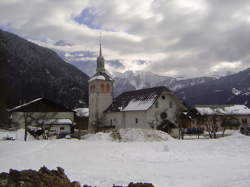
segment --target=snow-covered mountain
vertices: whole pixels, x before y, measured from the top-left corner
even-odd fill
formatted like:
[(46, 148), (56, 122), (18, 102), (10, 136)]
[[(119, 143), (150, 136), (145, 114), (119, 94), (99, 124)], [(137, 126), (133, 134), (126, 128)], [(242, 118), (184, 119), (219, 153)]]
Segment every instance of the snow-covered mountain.
[(136, 90), (144, 88), (148, 88), (158, 86), (163, 86), (167, 87), (171, 90), (175, 91), (188, 87), (204, 83), (210, 81), (214, 80), (216, 78), (208, 77), (201, 77), (197, 78), (187, 79), (180, 80), (176, 78), (165, 76), (160, 76), (148, 71), (147, 72), (143, 71), (127, 71), (123, 73), (113, 73), (115, 82), (114, 81), (114, 85), (115, 95), (119, 95), (121, 93), (125, 91), (132, 90)]
[(218, 79), (208, 82), (201, 84), (188, 87), (182, 89), (177, 92), (178, 96), (183, 100), (190, 106), (198, 104), (244, 104), (250, 107), (250, 68), (245, 70), (238, 73), (222, 77)]

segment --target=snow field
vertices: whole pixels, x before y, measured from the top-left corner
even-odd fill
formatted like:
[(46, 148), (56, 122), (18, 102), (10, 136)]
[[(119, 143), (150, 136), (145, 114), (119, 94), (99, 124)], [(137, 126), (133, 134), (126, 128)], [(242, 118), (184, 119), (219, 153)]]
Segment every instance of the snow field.
[(14, 141), (0, 141), (0, 172), (7, 171), (11, 168), (16, 169), (38, 169), (44, 165), (51, 169), (60, 166), (64, 168), (67, 175), (73, 180), (77, 180), (82, 184), (95, 185), (99, 187), (112, 187), (113, 184), (126, 186), (130, 182), (151, 182), (157, 187), (188, 187), (231, 187), (233, 186), (248, 187), (250, 183), (250, 138), (236, 133), (231, 136), (214, 140), (209, 139), (180, 141), (170, 138), (166, 141), (146, 141), (141, 138), (119, 142), (111, 140), (109, 134), (101, 133), (103, 134), (90, 135), (84, 140), (77, 140), (73, 139), (69, 140), (64, 139), (58, 140), (37, 140), (25, 142), (20, 140)]

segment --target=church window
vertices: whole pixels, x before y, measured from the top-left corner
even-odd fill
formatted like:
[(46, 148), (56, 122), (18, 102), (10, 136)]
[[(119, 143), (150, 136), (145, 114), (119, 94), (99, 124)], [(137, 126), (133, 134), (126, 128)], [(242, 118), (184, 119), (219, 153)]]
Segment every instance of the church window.
[(137, 125), (138, 121), (138, 118), (135, 118), (135, 122)]
[(163, 94), (162, 99), (165, 100), (165, 96)]
[(108, 83), (106, 86), (106, 92), (110, 92), (110, 85)]
[(101, 84), (101, 92), (104, 92), (104, 84)]

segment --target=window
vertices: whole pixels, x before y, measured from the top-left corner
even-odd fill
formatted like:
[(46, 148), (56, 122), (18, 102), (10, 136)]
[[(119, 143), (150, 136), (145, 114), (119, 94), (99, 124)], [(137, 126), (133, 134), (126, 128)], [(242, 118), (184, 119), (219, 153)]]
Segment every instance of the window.
[(110, 85), (108, 84), (106, 84), (106, 92), (110, 92)]
[(173, 104), (171, 100), (169, 103), (169, 108), (172, 108), (173, 106)]
[(247, 124), (247, 119), (246, 118), (242, 118), (242, 124)]
[(158, 105), (158, 101), (156, 101), (155, 104), (155, 108), (156, 108), (160, 107)]
[(94, 92), (95, 90), (95, 85), (91, 85), (90, 88), (90, 92)]
[(65, 130), (65, 128), (64, 127), (60, 127), (60, 130)]
[(112, 118), (110, 121), (110, 125), (112, 126)]
[(135, 118), (135, 122), (137, 125), (138, 121), (138, 118)]
[(104, 84), (101, 84), (100, 88), (101, 86), (101, 92), (104, 92)]
[(164, 101), (165, 100), (165, 96), (164, 95), (161, 97)]

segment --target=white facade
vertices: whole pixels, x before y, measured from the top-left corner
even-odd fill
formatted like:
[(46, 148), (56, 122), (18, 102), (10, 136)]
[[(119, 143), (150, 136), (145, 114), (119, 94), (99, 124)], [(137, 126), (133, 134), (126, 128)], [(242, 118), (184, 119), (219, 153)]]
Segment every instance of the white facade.
[(152, 128), (156, 129), (159, 124), (160, 124), (162, 120), (161, 117), (161, 113), (164, 113), (163, 112), (167, 114), (167, 120), (171, 121), (172, 123), (177, 124), (177, 122), (176, 117), (179, 110), (184, 110), (183, 106), (176, 99), (171, 92), (163, 92), (153, 104), (146, 110), (123, 111), (117, 112), (111, 112), (105, 113), (105, 121), (107, 125), (112, 125), (119, 129), (122, 128)]
[(112, 90), (113, 84), (111, 80), (107, 80), (91, 79), (93, 80), (89, 81), (89, 128), (91, 129), (94, 124), (95, 123), (99, 120), (100, 120), (104, 117), (103, 114), (104, 112), (112, 102), (113, 98), (112, 94)]

